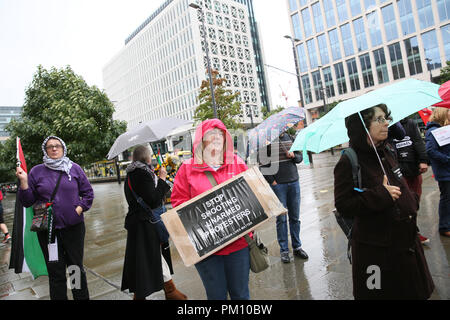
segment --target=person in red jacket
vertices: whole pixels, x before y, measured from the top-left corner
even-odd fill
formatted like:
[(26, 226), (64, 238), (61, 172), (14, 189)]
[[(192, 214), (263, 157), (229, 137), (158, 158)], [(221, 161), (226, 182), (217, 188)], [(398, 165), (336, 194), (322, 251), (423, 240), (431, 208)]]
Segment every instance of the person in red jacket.
[[(234, 154), (233, 139), (224, 124), (219, 119), (211, 119), (203, 122), (196, 129), (193, 147), (193, 158), (185, 161), (178, 170), (171, 195), (171, 201), (174, 208), (202, 193), (213, 188), (205, 173), (210, 170), (218, 185), (248, 169), (245, 163), (238, 155)], [(209, 257), (199, 262), (195, 265), (205, 288), (208, 300), (227, 300), (227, 292), (232, 300), (246, 300), (250, 299), (248, 284), (249, 280), (250, 262), (248, 245), (244, 238), (240, 238)]]
[(11, 239), (8, 229), (5, 223), (4, 224), (3, 211), (2, 201), (3, 199), (3, 194), (1, 190), (0, 191), (0, 230), (4, 233), (4, 237), (2, 241), (2, 243), (6, 243), (10, 241)]

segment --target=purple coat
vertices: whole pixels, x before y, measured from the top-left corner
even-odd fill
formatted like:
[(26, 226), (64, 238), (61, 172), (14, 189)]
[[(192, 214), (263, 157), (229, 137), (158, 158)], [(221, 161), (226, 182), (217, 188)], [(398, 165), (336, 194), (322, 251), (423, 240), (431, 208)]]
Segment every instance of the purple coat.
[[(71, 181), (69, 181), (68, 175), (63, 171), (60, 184), (54, 199), (53, 211), (54, 215), (54, 225), (56, 229), (60, 229), (77, 224), (84, 221), (83, 213), (90, 209), (94, 198), (94, 192), (82, 168), (78, 164), (74, 163), (70, 171)], [(43, 163), (32, 168), (28, 176), (28, 182), (29, 188), (26, 190), (18, 189), (19, 197), (25, 207), (31, 207), (34, 203), (45, 202), (49, 201), (56, 184), (59, 175), (61, 171), (52, 170), (44, 166)], [(83, 207), (83, 212), (80, 216), (75, 210), (77, 206)]]

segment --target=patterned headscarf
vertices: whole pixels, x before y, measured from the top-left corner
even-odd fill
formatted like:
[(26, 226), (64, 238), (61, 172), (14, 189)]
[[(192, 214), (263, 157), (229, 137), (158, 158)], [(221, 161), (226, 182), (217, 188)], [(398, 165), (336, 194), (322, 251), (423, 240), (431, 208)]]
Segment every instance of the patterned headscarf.
[[(43, 162), (46, 167), (53, 170), (62, 171), (66, 172), (69, 178), (69, 182), (71, 179), (70, 170), (73, 164), (73, 162), (66, 156), (67, 154), (67, 149), (65, 144), (63, 140), (58, 137), (54, 136), (48, 136), (44, 141), (42, 145), (42, 150), (44, 155), (43, 158)], [(57, 159), (53, 159), (49, 157), (47, 153), (45, 148), (46, 144), (49, 139), (55, 139), (60, 141), (63, 147), (64, 151), (63, 155), (61, 158)]]

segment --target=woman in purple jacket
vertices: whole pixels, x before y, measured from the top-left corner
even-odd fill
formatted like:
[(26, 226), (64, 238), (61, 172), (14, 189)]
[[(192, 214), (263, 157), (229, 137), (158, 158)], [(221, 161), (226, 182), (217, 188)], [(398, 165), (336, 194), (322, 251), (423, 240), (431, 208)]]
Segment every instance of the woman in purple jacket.
[(30, 207), (36, 203), (48, 202), (61, 174), (59, 187), (53, 200), (53, 233), (56, 239), (58, 254), (58, 260), (49, 262), (48, 241), (48, 231), (37, 232), (38, 239), (46, 261), (49, 279), (50, 295), (51, 300), (67, 300), (67, 290), (66, 267), (80, 275), (79, 282), (72, 290), (74, 300), (89, 299), (86, 276), (83, 266), (85, 227), (83, 213), (91, 208), (94, 196), (93, 190), (82, 168), (67, 157), (67, 149), (63, 140), (55, 136), (50, 136), (45, 139), (42, 145), (43, 155), (43, 163), (32, 168), (29, 175), (18, 166), (16, 174), (20, 181), (19, 196), (25, 207)]

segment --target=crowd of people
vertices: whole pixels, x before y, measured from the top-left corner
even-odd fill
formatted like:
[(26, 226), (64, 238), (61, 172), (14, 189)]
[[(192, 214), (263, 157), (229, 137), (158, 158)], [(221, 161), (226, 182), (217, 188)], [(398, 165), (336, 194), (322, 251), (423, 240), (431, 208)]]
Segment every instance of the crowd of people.
[[(432, 131), (450, 124), (450, 109), (435, 108), (428, 124), (424, 143), (416, 125), (408, 119), (400, 122), (404, 135), (389, 138), (390, 110), (382, 104), (347, 117), (346, 124), (351, 148), (357, 153), (361, 171), (362, 189), (354, 188), (351, 164), (344, 154), (334, 168), (334, 194), (336, 209), (345, 216), (354, 218), (351, 241), (353, 290), (354, 299), (428, 299), (435, 287), (421, 246), (429, 240), (418, 232), (417, 221), (423, 174), (430, 163), (440, 190), (439, 217), (439, 231), (442, 236), (450, 236), (450, 145), (439, 146)], [(90, 299), (83, 263), (85, 229), (84, 213), (90, 209), (94, 198), (94, 192), (82, 168), (67, 157), (67, 148), (63, 140), (55, 136), (48, 136), (42, 144), (43, 163), (34, 167), (28, 174), (18, 166), (16, 173), (21, 185), (17, 195), (26, 207), (54, 199), (54, 238), (57, 244), (58, 261), (49, 260), (49, 244), (48, 231), (38, 232), (38, 239), (47, 265), (51, 299), (67, 299), (66, 270), (72, 264), (81, 269), (81, 287), (72, 289), (74, 299)], [(142, 300), (153, 293), (164, 289), (166, 299), (183, 300), (189, 298), (177, 289), (172, 279), (173, 271), (167, 232), (159, 217), (165, 211), (164, 198), (170, 188), (166, 181), (167, 171), (162, 167), (156, 175), (152, 167), (150, 150), (146, 145), (134, 148), (132, 163), (128, 166), (124, 190), (129, 209), (125, 219), (127, 237), (121, 289), (133, 293), (136, 300)], [(224, 124), (219, 119), (210, 119), (197, 126), (192, 158), (183, 162), (176, 175), (171, 196), (172, 206), (176, 207), (213, 188), (209, 175), (220, 184), (248, 169), (246, 163), (234, 152), (233, 139)], [(260, 163), (260, 169), (272, 189), (288, 212), (276, 219), (277, 238), (280, 249), (280, 258), (283, 263), (290, 263), (289, 233), (293, 255), (301, 259), (309, 259), (300, 239), (300, 186), (297, 166), (303, 159), (299, 152), (288, 152), (293, 138), (287, 133), (282, 133), (277, 142), (278, 152)], [(247, 241), (242, 237), (194, 265), (210, 300), (250, 299), (249, 283), (250, 259)], [(374, 290), (367, 285), (368, 269), (372, 266), (378, 266), (381, 272), (381, 285)], [(264, 171), (276, 160), (278, 168), (277, 172)], [(60, 185), (55, 197), (50, 197), (56, 185)], [(0, 223), (3, 227), (3, 217), (0, 209)], [(8, 231), (1, 229), (8, 238)]]

